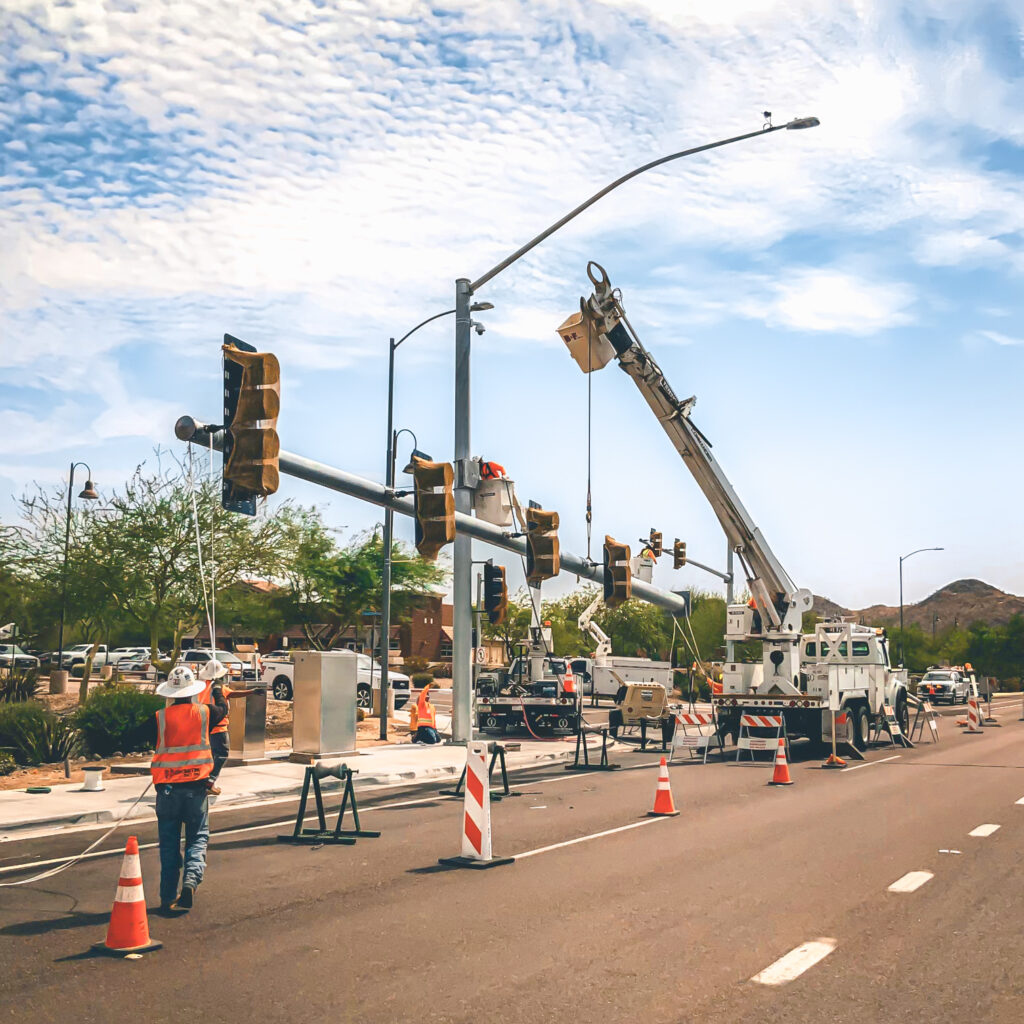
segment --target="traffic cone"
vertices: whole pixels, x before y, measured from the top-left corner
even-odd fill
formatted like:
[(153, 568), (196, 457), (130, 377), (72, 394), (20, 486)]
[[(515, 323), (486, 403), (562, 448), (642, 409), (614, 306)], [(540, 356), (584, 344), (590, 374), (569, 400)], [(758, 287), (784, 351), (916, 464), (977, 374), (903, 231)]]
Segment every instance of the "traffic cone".
[(114, 956), (152, 951), (161, 948), (163, 943), (150, 939), (137, 837), (131, 835), (127, 841), (126, 848), (105, 942), (93, 944), (94, 951)]
[(675, 809), (671, 791), (669, 774), (666, 757), (662, 756), (660, 760), (659, 774), (654, 804), (654, 808), (647, 815), (653, 817), (664, 816), (675, 816), (680, 813)]
[(792, 785), (793, 783), (790, 777), (788, 762), (786, 754), (786, 747), (785, 738), (780, 735), (778, 743), (779, 743), (774, 764), (774, 773), (769, 785)]

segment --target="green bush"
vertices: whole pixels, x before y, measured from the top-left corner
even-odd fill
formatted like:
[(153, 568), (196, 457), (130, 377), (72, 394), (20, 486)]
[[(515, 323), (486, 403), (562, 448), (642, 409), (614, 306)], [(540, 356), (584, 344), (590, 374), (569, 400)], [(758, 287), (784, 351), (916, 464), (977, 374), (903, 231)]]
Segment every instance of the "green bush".
[(19, 703), (28, 701), (35, 697), (40, 684), (37, 669), (15, 669), (0, 675), (0, 703)]
[(29, 702), (0, 704), (0, 748), (9, 748), (18, 764), (30, 763), (24, 758), (19, 739), (21, 724), (27, 724), (33, 728), (53, 715), (44, 705), (34, 701)]
[(8, 751), (0, 750), (0, 776), (10, 775), (18, 766), (12, 754)]
[(428, 672), (419, 672), (411, 675), (411, 685), (415, 688), (422, 688), (435, 681), (432, 674)]
[(425, 658), (418, 656), (411, 656), (404, 659), (403, 666), (404, 671), (410, 674), (423, 673), (427, 672), (430, 666), (429, 661)]
[(156, 727), (155, 714), (166, 705), (164, 698), (138, 690), (129, 685), (107, 684), (95, 691), (75, 715), (75, 724), (84, 736), (90, 753), (106, 756), (116, 751), (127, 753), (154, 748), (156, 744)]
[[(44, 708), (42, 716), (22, 716), (11, 724), (11, 736), (15, 759), (19, 764), (32, 765), (55, 763), (77, 754), (81, 747), (81, 735), (70, 718), (63, 718)], [(30, 705), (15, 705), (15, 707), (27, 707)]]
[(435, 680), (452, 678), (452, 669), (450, 665), (444, 664), (433, 667), (430, 671), (430, 673)]

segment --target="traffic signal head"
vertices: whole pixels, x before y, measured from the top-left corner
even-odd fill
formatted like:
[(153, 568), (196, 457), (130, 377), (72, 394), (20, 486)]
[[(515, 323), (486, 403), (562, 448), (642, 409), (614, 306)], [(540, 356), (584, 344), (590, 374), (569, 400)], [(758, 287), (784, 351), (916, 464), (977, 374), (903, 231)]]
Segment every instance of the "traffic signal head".
[(657, 531), (652, 528), (650, 531), (649, 542), (649, 546), (652, 554), (655, 559), (659, 558), (663, 552), (663, 537), (662, 533)]
[(491, 624), (495, 625), (503, 623), (507, 617), (508, 599), (505, 567), (494, 565), (489, 561), (484, 564), (484, 576), (483, 595), (484, 609)]
[(280, 447), (276, 424), (280, 408), (280, 365), (274, 354), (257, 352), (253, 347), (226, 334), (222, 348), (224, 360), (224, 447), (222, 503), (226, 509), (255, 515), (256, 498), (274, 494), (279, 486), (278, 462)]
[(673, 568), (678, 569), (682, 567), (686, 564), (686, 543), (677, 538), (674, 543), (673, 550)]
[(616, 608), (630, 598), (632, 582), (630, 563), (631, 553), (629, 546), (617, 542), (611, 537), (606, 535), (604, 546), (604, 602), (610, 608)]
[(413, 457), (413, 471), (415, 492), (415, 543), (421, 557), (430, 561), (435, 561), (441, 548), (455, 539), (455, 506), (453, 490), (454, 473), (451, 463), (439, 463)]
[(529, 584), (535, 585), (546, 579), (556, 576), (560, 570), (559, 542), (557, 532), (559, 521), (559, 513), (531, 507), (526, 510), (525, 518), (527, 526), (526, 579)]

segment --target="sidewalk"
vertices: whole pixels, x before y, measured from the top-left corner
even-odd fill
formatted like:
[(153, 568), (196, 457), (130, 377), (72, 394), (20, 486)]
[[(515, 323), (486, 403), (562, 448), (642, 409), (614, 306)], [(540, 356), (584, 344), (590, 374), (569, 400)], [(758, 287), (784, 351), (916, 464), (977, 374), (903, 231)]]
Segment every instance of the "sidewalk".
[[(0, 793), (0, 842), (58, 833), (78, 827), (110, 824), (127, 814), (126, 820), (154, 820), (155, 795), (152, 789), (133, 807), (150, 780), (142, 776), (104, 778), (104, 791), (87, 794), (78, 783), (52, 787), (50, 794), (29, 794), (19, 789)], [(457, 779), (465, 764), (465, 748), (443, 744), (432, 746), (411, 743), (369, 747), (343, 760), (356, 770), (355, 785), (362, 792), (446, 778)], [(275, 763), (225, 768), (220, 777), (221, 795), (210, 799), (211, 813), (298, 796), (306, 767), (283, 760)], [(506, 758), (509, 769), (574, 758), (575, 738), (565, 741), (546, 742), (522, 739), (519, 751), (509, 751)], [(326, 793), (341, 788), (340, 780), (326, 778), (321, 784)]]

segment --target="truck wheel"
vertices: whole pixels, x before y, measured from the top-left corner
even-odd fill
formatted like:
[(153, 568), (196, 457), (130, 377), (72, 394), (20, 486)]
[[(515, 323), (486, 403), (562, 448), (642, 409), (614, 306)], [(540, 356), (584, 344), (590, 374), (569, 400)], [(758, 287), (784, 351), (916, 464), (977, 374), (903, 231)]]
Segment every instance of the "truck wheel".
[(856, 705), (847, 708), (847, 738), (857, 750), (862, 752), (867, 749), (869, 733), (869, 725), (867, 712), (863, 705)]
[(273, 680), (272, 687), (272, 692), (275, 699), (282, 701), (292, 700), (292, 683), (286, 676), (280, 675)]
[(369, 686), (363, 684), (358, 686), (357, 693), (357, 706), (365, 709), (369, 709), (372, 703), (371, 690)]
[(898, 698), (895, 710), (896, 719), (904, 736), (909, 737), (910, 728), (909, 707), (905, 695), (901, 694)]

